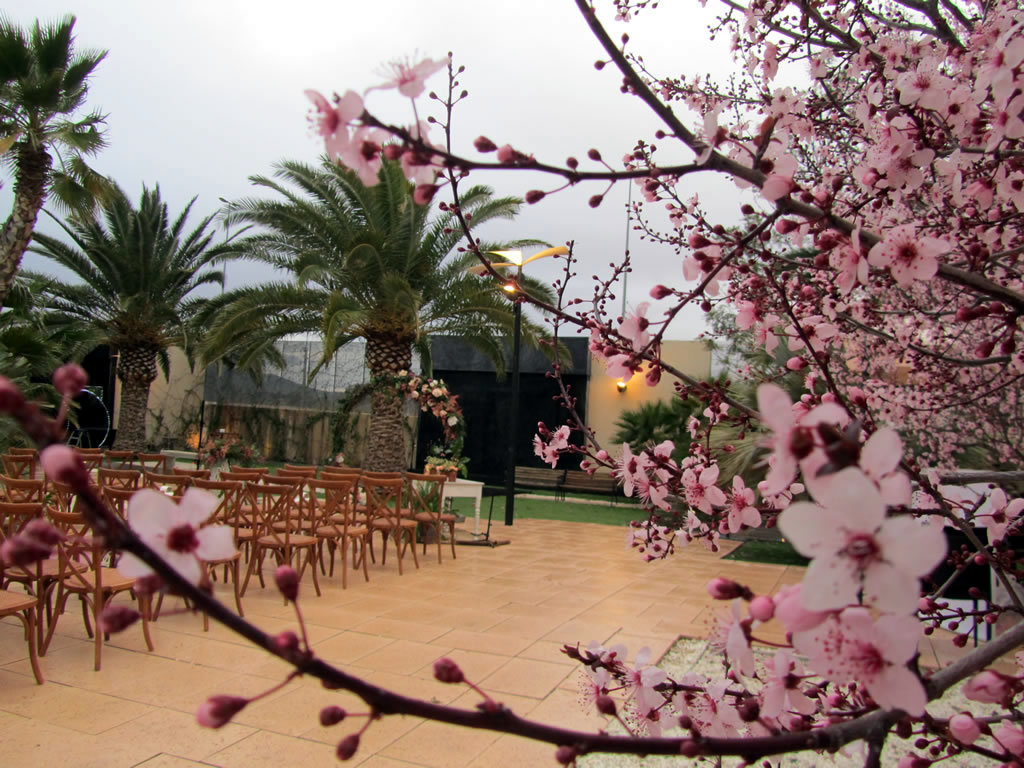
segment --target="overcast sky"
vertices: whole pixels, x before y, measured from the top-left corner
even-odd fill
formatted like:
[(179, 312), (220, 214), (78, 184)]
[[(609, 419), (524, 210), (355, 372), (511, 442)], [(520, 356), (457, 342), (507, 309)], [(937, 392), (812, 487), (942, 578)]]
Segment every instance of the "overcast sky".
[[(220, 197), (231, 199), (253, 193), (247, 176), (269, 173), (274, 162), (285, 158), (315, 161), (323, 146), (309, 134), (304, 89), (361, 91), (384, 80), (382, 63), (414, 54), (438, 58), (450, 51), (467, 70), (460, 79), (471, 97), (457, 108), (453, 125), (456, 150), (474, 156), (471, 141), (481, 134), (556, 164), (596, 146), (613, 166), (641, 138), (651, 141), (659, 124), (637, 99), (619, 93), (620, 76), (612, 66), (598, 72), (592, 64), (603, 54), (570, 0), (470, 0), (280, 1), (198, 0), (152, 3), (129, 0), (22, 0), (6, 13), (22, 25), (74, 12), (78, 46), (110, 50), (91, 82), (89, 105), (107, 112), (109, 147), (94, 159), (94, 166), (136, 196), (143, 185), (159, 184), (174, 213), (195, 195), (197, 215), (215, 212)], [(604, 190), (604, 184), (581, 185), (527, 207), (513, 223), (485, 229), (487, 238), (535, 237), (557, 244), (573, 239), (582, 258), (574, 294), (588, 296), (590, 274), (608, 274), (608, 264), (622, 259), (626, 229), (626, 183), (619, 183), (596, 211), (587, 206), (587, 198)], [(668, 75), (726, 71), (730, 66), (727, 40), (709, 41), (699, 3), (687, 1), (661, 7), (630, 24), (614, 23), (611, 2), (599, 2), (599, 11), (616, 36), (627, 31), (652, 70)], [(667, 249), (644, 245), (634, 232), (629, 243), (635, 265), (626, 292), (630, 307), (644, 300), (654, 283), (683, 284), (680, 260)], [(473, 174), (471, 180), (493, 186), (499, 193), (521, 195), (530, 188), (553, 189), (558, 180), (525, 173)], [(736, 218), (738, 197), (732, 185), (709, 176), (689, 179), (683, 189), (698, 189), (725, 218)], [(375, 91), (367, 96), (367, 107), (384, 120), (411, 123), (410, 103), (392, 91)], [(228, 287), (271, 277), (264, 267), (237, 263), (228, 267)], [(692, 338), (703, 329), (698, 310), (676, 326), (671, 338)], [(551, 259), (531, 265), (539, 277), (555, 278), (557, 265)], [(688, 162), (693, 155), (674, 149), (661, 162)], [(0, 204), (10, 210), (10, 180), (5, 177)], [(440, 72), (427, 85), (441, 91), (446, 81)], [(40, 270), (46, 261), (30, 254), (25, 263)], [(54, 224), (42, 216), (40, 228), (53, 234)], [(431, 112), (424, 96), (420, 112)]]

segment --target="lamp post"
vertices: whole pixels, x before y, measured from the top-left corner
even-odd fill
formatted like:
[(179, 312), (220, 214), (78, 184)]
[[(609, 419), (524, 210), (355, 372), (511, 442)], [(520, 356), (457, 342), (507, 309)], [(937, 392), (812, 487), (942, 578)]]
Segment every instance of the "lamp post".
[[(508, 432), (508, 443), (506, 455), (506, 492), (505, 525), (512, 526), (514, 518), (514, 504), (516, 447), (518, 438), (517, 429), (520, 389), (521, 320), (522, 312), (522, 299), (517, 294), (522, 294), (521, 281), (523, 267), (531, 262), (550, 256), (569, 254), (568, 248), (561, 246), (547, 249), (534, 254), (524, 260), (521, 250), (504, 250), (487, 252), (502, 257), (507, 261), (490, 264), (493, 269), (507, 269), (515, 266), (516, 273), (515, 278), (502, 286), (512, 296), (514, 321), (512, 347), (512, 386)], [(482, 274), (487, 269), (481, 266), (472, 268), (472, 271)]]

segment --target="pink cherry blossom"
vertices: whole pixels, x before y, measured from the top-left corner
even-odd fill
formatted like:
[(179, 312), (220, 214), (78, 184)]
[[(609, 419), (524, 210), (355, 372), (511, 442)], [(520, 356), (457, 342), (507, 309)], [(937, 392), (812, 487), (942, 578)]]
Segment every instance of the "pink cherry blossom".
[(994, 739), (1005, 748), (1007, 752), (1018, 757), (1024, 756), (1024, 731), (1019, 727), (1012, 724), (1004, 719), (993, 732)]
[(986, 703), (1004, 704), (1011, 692), (1010, 679), (1001, 673), (991, 670), (984, 670), (968, 680), (963, 687), (963, 693), (966, 699)]
[(717, 652), (725, 655), (733, 666), (742, 674), (749, 677), (755, 673), (753, 654), (748, 633), (751, 621), (742, 618), (742, 600), (736, 599), (731, 602), (729, 612), (720, 611), (716, 614), (709, 637), (709, 646)]
[(774, 596), (775, 610), (774, 614), (788, 631), (793, 633), (806, 631), (818, 626), (832, 614), (826, 611), (811, 611), (805, 608), (801, 596), (803, 588), (802, 584), (783, 586)]
[(761, 523), (761, 515), (753, 505), (755, 498), (754, 491), (746, 487), (741, 475), (735, 475), (733, 479), (733, 487), (728, 499), (728, 527), (730, 533), (736, 533), (745, 525), (749, 527), (758, 527)]
[(450, 59), (446, 58), (440, 60), (424, 59), (414, 64), (408, 58), (403, 60), (393, 60), (385, 66), (390, 70), (391, 79), (384, 83), (374, 87), (378, 89), (384, 89), (397, 88), (401, 95), (413, 99), (419, 97), (425, 90), (425, 80), (448, 65)]
[(631, 342), (633, 350), (638, 352), (645, 348), (650, 341), (650, 335), (647, 329), (650, 325), (645, 315), (649, 307), (649, 302), (643, 302), (636, 306), (635, 312), (627, 315), (620, 325), (619, 333)]
[[(214, 495), (190, 487), (177, 503), (167, 496), (153, 489), (143, 489), (134, 494), (129, 501), (127, 513), (129, 525), (138, 536), (184, 578), (197, 585), (201, 575), (201, 561), (227, 558), (235, 553), (233, 534), (228, 526), (203, 526), (219, 503)], [(127, 552), (119, 561), (118, 568), (126, 577), (137, 578), (153, 573), (149, 565)]]
[(702, 469), (699, 475), (692, 469), (687, 469), (683, 472), (682, 481), (685, 492), (687, 503), (707, 514), (711, 514), (713, 505), (718, 507), (726, 505), (726, 496), (716, 485), (720, 470), (717, 464)]
[(1015, 525), (1016, 519), (1024, 508), (1024, 499), (1019, 498), (1009, 501), (1004, 491), (997, 487), (990, 493), (987, 502), (975, 516), (977, 524), (988, 529), (990, 542), (1004, 538), (1009, 528)]
[(839, 684), (854, 682), (864, 686), (875, 701), (884, 709), (900, 709), (913, 716), (923, 715), (927, 698), (922, 682), (905, 664), (917, 653), (922, 626), (913, 616), (884, 615), (875, 621), (867, 608), (849, 608), (812, 631), (793, 635), (794, 648), (809, 658), (809, 665), (815, 672)]
[(810, 715), (816, 711), (817, 705), (815, 701), (807, 696), (799, 687), (800, 676), (804, 674), (789, 649), (783, 649), (776, 652), (775, 657), (767, 662), (769, 675), (760, 693), (762, 715), (769, 718), (778, 718), (784, 711)]
[(950, 718), (948, 727), (951, 735), (961, 742), (968, 745), (972, 744), (978, 739), (981, 734), (981, 729), (979, 725), (969, 713), (958, 713)]
[(857, 469), (850, 467), (835, 475), (834, 481), (812, 490), (821, 506), (804, 502), (793, 504), (779, 517), (779, 529), (800, 553), (813, 559), (805, 576), (802, 597), (804, 606), (811, 610), (832, 610), (856, 603), (861, 592), (865, 602), (885, 612), (908, 613), (914, 610), (920, 590), (919, 578), (930, 573), (946, 553), (945, 535), (937, 527), (922, 525), (910, 517), (886, 518), (885, 505), (876, 486)]
[(869, 263), (876, 267), (888, 267), (895, 281), (902, 287), (909, 287), (914, 280), (929, 280), (935, 275), (938, 268), (938, 257), (950, 251), (950, 246), (938, 238), (918, 236), (914, 226), (909, 224), (892, 228), (884, 239), (872, 247), (868, 256)]
[(911, 488), (910, 481), (906, 474), (899, 469), (899, 464), (903, 457), (903, 444), (897, 432), (890, 428), (884, 427), (875, 431), (862, 447), (859, 465), (864, 474), (877, 485), (886, 504), (893, 505), (909, 505), (911, 500)]

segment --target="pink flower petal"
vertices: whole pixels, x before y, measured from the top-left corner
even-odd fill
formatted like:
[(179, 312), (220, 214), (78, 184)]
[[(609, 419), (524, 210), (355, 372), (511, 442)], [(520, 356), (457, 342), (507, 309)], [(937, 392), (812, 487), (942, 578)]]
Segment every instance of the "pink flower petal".
[(228, 558), (235, 554), (236, 550), (233, 532), (228, 526), (210, 526), (197, 531), (198, 546), (195, 553), (201, 560), (218, 560)]
[(903, 455), (903, 448), (902, 441), (895, 430), (886, 427), (876, 431), (866, 442), (861, 450), (860, 466), (867, 475), (877, 481), (885, 475), (896, 469)]

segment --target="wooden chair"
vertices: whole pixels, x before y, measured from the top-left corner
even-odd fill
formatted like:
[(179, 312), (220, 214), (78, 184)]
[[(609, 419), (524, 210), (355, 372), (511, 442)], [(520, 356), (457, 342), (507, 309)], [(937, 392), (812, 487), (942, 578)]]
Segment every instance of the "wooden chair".
[(104, 499), (113, 511), (124, 520), (128, 520), (128, 503), (138, 490), (134, 488), (125, 488), (107, 485), (105, 486), (100, 486), (101, 493)]
[[(100, 671), (104, 635), (99, 626), (99, 618), (107, 604), (117, 595), (134, 589), (137, 580), (122, 576), (117, 570), (103, 565), (107, 553), (100, 538), (90, 534), (87, 523), (80, 514), (50, 510), (51, 521), (66, 534), (66, 538), (57, 545), (60, 570), (55, 583), (56, 593), (54, 619), (50, 622), (42, 648), (44, 654), (50, 643), (59, 617), (64, 611), (69, 596), (78, 596), (82, 603), (83, 617), (87, 632), (94, 641), (94, 670)], [(142, 629), (148, 649), (152, 651), (154, 647), (149, 630), (149, 597), (139, 596), (139, 607), (142, 617)]]
[[(13, 583), (20, 585), (36, 603), (32, 623), (37, 635), (34, 644), (36, 648), (42, 641), (42, 621), (47, 586), (51, 583), (58, 571), (56, 560), (52, 558), (40, 561), (31, 566), (6, 566), (0, 560), (0, 589), (6, 589)], [(18, 535), (31, 520), (43, 518), (44, 504), (40, 502), (0, 502), (0, 544), (6, 539)]]
[(455, 528), (455, 515), (443, 512), (443, 490), (446, 477), (435, 474), (424, 474), (406, 473), (408, 507), (411, 511), (411, 518), (419, 523), (423, 530), (423, 553), (426, 554), (427, 538), (426, 533), (432, 529), (436, 536), (438, 564), (442, 562), (442, 531), (446, 526), (449, 531), (452, 558), (456, 559), (454, 526)]
[(74, 453), (82, 462), (90, 473), (102, 466), (103, 458), (101, 449), (88, 449), (74, 448)]
[(143, 474), (143, 483), (144, 487), (154, 488), (163, 492), (168, 495), (178, 499), (184, 494), (185, 490), (193, 484), (193, 478), (186, 476), (175, 474), (164, 474), (146, 471)]
[(138, 470), (130, 469), (116, 469), (104, 467), (100, 467), (97, 471), (97, 478), (100, 486), (109, 486), (124, 489), (138, 489), (140, 486), (142, 473)]
[(30, 479), (34, 477), (37, 463), (37, 457), (33, 454), (13, 454), (10, 453), (0, 456), (4, 469), (4, 474), (11, 477), (16, 478), (24, 477)]
[(161, 473), (165, 474), (169, 473), (168, 461), (170, 457), (167, 456), (162, 453), (150, 453), (138, 452), (137, 457), (140, 470)]
[(321, 595), (316, 568), (316, 554), (318, 539), (314, 536), (294, 531), (311, 527), (302, 517), (302, 505), (295, 505), (295, 496), (299, 489), (299, 484), (283, 485), (259, 483), (247, 483), (246, 490), (250, 497), (256, 524), (256, 535), (252, 543), (252, 553), (241, 593), (243, 597), (250, 579), (255, 572), (264, 586), (262, 570), (263, 560), (268, 553), (273, 554), (279, 565), (289, 564), (296, 568), (301, 578), (307, 567), (311, 567), (314, 586), (317, 596)]
[(312, 471), (314, 477), (320, 469), (317, 465), (301, 465), (285, 463), (282, 468), (286, 470), (303, 471)]
[(25, 455), (38, 457), (38, 449), (30, 447), (12, 447), (8, 449), (8, 453), (12, 455)]
[(354, 548), (357, 559), (353, 561), (353, 567), (358, 567), (361, 561), (365, 581), (368, 581), (367, 548), (370, 529), (355, 520), (352, 490), (358, 479), (350, 477), (338, 480), (309, 480), (311, 515), (317, 522), (314, 532), (319, 541), (320, 570), (324, 570), (323, 547), (327, 547), (330, 558), (330, 575), (333, 576), (336, 550), (341, 550), (343, 588), (347, 588), (348, 554), (350, 547)]
[(43, 479), (35, 479), (12, 477), (0, 474), (0, 483), (3, 487), (4, 500), (11, 502), (22, 502), (43, 503), (45, 499), (45, 483)]
[(209, 469), (198, 469), (180, 468), (175, 466), (171, 468), (171, 473), (174, 474), (190, 477), (194, 479), (210, 480), (211, 470)]
[(133, 469), (134, 452), (129, 450), (124, 451), (118, 450), (105, 450), (103, 455), (108, 467), (114, 469)]
[(17, 617), (23, 624), (28, 645), (30, 662), (36, 682), (40, 685), (45, 682), (39, 663), (37, 638), (39, 617), (38, 610), (38, 602), (36, 597), (11, 591), (4, 589), (0, 589), (0, 618), (11, 616)]
[(267, 475), (266, 477), (298, 478), (305, 479), (315, 478), (317, 474), (317, 470), (315, 467), (311, 468), (289, 468), (286, 466), (278, 469), (275, 475)]
[(218, 495), (219, 502), (208, 522), (232, 527), (237, 552), (234, 556), (220, 560), (206, 562), (213, 573), (218, 565), (224, 565), (224, 579), (227, 580), (229, 573), (232, 579), (236, 605), (240, 616), (245, 616), (241, 601), (241, 577), (240, 572), (243, 549), (249, 552), (254, 534), (253, 522), (250, 514), (245, 513), (246, 492), (244, 483), (238, 482), (204, 480), (198, 477), (194, 482), (194, 487)]
[(244, 473), (253, 474), (261, 476), (266, 475), (270, 473), (270, 467), (247, 467), (239, 465), (229, 465), (229, 471), (233, 473)]
[(420, 568), (415, 546), (416, 521), (402, 516), (402, 498), (405, 481), (401, 476), (393, 479), (379, 479), (369, 476), (364, 472), (361, 483), (366, 495), (367, 518), (370, 530), (370, 547), (371, 559), (375, 559), (373, 553), (372, 533), (379, 530), (382, 535), (382, 566), (386, 561), (387, 544), (389, 537), (395, 541), (399, 574), (402, 575), (402, 559), (406, 550), (411, 548), (416, 568)]
[(332, 466), (324, 466), (321, 470), (321, 476), (335, 476), (344, 477), (353, 476), (358, 477), (362, 474), (363, 470), (359, 468), (342, 467)]

